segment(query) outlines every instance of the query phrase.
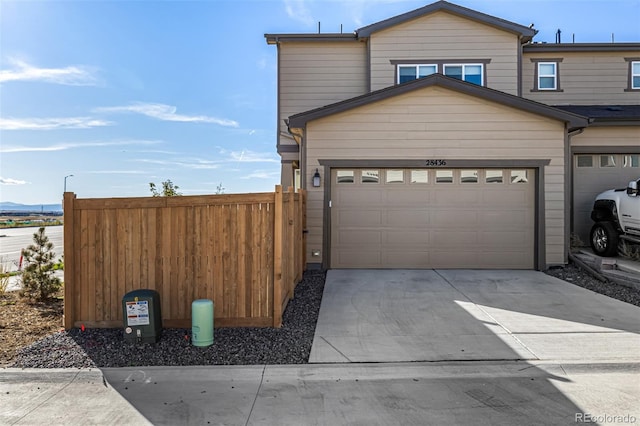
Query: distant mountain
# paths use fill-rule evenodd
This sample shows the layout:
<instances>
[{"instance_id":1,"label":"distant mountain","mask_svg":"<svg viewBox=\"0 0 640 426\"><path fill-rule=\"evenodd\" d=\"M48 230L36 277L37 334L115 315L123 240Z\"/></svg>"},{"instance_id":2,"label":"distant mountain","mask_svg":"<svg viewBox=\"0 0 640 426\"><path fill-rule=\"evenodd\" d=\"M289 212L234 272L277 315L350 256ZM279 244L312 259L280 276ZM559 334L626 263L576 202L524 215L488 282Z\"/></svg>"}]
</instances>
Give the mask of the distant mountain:
<instances>
[{"instance_id":1,"label":"distant mountain","mask_svg":"<svg viewBox=\"0 0 640 426\"><path fill-rule=\"evenodd\" d=\"M29 205L16 203L6 201L8 202L0 202L0 211L28 212L43 212L62 211L62 204L39 204Z\"/></svg>"}]
</instances>

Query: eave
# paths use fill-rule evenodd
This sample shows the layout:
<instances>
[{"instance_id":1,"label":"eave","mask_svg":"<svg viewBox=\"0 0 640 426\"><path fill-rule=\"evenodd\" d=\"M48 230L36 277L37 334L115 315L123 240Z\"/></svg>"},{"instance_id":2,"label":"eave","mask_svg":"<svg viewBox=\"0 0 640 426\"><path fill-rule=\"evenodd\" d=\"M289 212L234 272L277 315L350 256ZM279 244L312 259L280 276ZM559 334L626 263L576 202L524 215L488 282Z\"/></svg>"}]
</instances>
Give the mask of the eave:
<instances>
[{"instance_id":1,"label":"eave","mask_svg":"<svg viewBox=\"0 0 640 426\"><path fill-rule=\"evenodd\" d=\"M289 118L288 125L290 129L303 129L308 122L342 112L414 91L420 89L433 86L441 87L461 93L494 102L517 109L565 122L570 130L582 128L589 126L589 120L584 116L565 111L534 101L470 83L451 78L440 74L432 74L430 76L382 89L343 101L294 115Z\"/></svg>"}]
</instances>

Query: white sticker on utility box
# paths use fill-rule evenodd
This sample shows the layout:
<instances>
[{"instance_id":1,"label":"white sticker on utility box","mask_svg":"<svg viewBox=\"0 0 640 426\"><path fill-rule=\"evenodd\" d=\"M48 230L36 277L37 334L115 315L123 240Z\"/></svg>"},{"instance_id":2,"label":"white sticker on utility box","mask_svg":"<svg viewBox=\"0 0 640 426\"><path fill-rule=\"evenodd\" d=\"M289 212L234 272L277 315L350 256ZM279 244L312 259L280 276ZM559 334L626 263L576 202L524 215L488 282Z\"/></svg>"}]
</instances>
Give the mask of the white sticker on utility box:
<instances>
[{"instance_id":1,"label":"white sticker on utility box","mask_svg":"<svg viewBox=\"0 0 640 426\"><path fill-rule=\"evenodd\" d=\"M127 325L131 326L150 325L148 301L133 301L131 302L126 302L127 320Z\"/></svg>"}]
</instances>

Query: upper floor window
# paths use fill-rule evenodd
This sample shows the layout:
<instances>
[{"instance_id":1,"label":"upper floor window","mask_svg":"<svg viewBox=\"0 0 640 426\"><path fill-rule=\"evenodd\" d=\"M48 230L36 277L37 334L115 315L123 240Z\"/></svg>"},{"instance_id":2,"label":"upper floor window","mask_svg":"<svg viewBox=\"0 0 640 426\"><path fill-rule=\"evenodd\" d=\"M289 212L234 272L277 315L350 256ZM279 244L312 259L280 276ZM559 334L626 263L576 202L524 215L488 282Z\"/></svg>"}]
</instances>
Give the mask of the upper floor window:
<instances>
[{"instance_id":1,"label":"upper floor window","mask_svg":"<svg viewBox=\"0 0 640 426\"><path fill-rule=\"evenodd\" d=\"M408 64L406 65L398 65L398 83L402 83L424 77L437 72L437 65Z\"/></svg>"},{"instance_id":2,"label":"upper floor window","mask_svg":"<svg viewBox=\"0 0 640 426\"><path fill-rule=\"evenodd\" d=\"M542 59L532 58L531 60L535 65L534 87L532 91L561 91L560 86L559 64L563 59Z\"/></svg>"},{"instance_id":3,"label":"upper floor window","mask_svg":"<svg viewBox=\"0 0 640 426\"><path fill-rule=\"evenodd\" d=\"M396 83L400 84L428 76L432 74L439 73L461 80L483 86L486 85L486 65L490 63L491 59L469 59L462 62L458 59L451 60L443 59L411 59L409 60L390 60L391 64L395 66L396 70Z\"/></svg>"},{"instance_id":4,"label":"upper floor window","mask_svg":"<svg viewBox=\"0 0 640 426\"><path fill-rule=\"evenodd\" d=\"M538 90L557 90L557 63L553 62L539 62L538 65Z\"/></svg>"},{"instance_id":5,"label":"upper floor window","mask_svg":"<svg viewBox=\"0 0 640 426\"><path fill-rule=\"evenodd\" d=\"M636 61L631 61L630 66L630 89L635 90L636 90L640 89L640 59Z\"/></svg>"},{"instance_id":6,"label":"upper floor window","mask_svg":"<svg viewBox=\"0 0 640 426\"><path fill-rule=\"evenodd\" d=\"M483 64L444 64L444 74L450 77L465 81L479 85L483 85Z\"/></svg>"}]
</instances>

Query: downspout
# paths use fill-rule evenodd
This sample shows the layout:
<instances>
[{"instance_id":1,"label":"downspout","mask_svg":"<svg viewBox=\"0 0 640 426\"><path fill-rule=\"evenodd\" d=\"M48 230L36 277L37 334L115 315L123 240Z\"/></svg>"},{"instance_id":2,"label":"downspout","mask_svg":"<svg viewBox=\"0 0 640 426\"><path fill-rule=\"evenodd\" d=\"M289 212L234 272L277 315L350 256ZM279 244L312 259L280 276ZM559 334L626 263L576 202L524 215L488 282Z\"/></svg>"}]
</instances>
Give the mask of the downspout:
<instances>
[{"instance_id":1,"label":"downspout","mask_svg":"<svg viewBox=\"0 0 640 426\"><path fill-rule=\"evenodd\" d=\"M306 126L301 129L303 134L298 134L292 131L289 123L289 119L285 119L284 121L287 126L287 130L292 136L298 145L298 159L300 171L300 185L301 189L307 189L306 184L306 144L303 143L306 137Z\"/></svg>"},{"instance_id":2,"label":"downspout","mask_svg":"<svg viewBox=\"0 0 640 426\"><path fill-rule=\"evenodd\" d=\"M517 66L517 96L522 98L522 71L523 55L522 34L518 38L518 43Z\"/></svg>"}]
</instances>

